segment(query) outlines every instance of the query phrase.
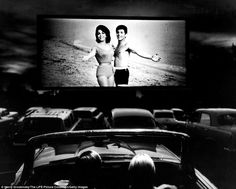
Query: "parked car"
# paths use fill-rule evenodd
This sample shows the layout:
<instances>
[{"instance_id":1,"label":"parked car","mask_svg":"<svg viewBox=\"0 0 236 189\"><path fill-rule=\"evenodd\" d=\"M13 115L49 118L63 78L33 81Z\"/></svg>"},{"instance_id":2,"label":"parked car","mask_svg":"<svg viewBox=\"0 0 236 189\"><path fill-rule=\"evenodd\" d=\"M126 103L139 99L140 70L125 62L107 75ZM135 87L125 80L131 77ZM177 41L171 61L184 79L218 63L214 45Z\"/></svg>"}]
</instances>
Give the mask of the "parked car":
<instances>
[{"instance_id":1,"label":"parked car","mask_svg":"<svg viewBox=\"0 0 236 189\"><path fill-rule=\"evenodd\" d=\"M100 112L97 107L80 107L73 109L74 115L77 118L91 118L97 116Z\"/></svg>"},{"instance_id":2,"label":"parked car","mask_svg":"<svg viewBox=\"0 0 236 189\"><path fill-rule=\"evenodd\" d=\"M8 136L15 122L17 121L19 114L17 111L10 111L6 108L0 108L0 137L1 141L3 138L4 140L9 138L8 137Z\"/></svg>"},{"instance_id":3,"label":"parked car","mask_svg":"<svg viewBox=\"0 0 236 189\"><path fill-rule=\"evenodd\" d=\"M176 120L181 121L186 121L186 115L184 111L185 110L183 110L179 108L173 108L171 109L173 112L174 116Z\"/></svg>"},{"instance_id":4,"label":"parked car","mask_svg":"<svg viewBox=\"0 0 236 189\"><path fill-rule=\"evenodd\" d=\"M75 119L73 113L73 111L69 109L59 108L49 108L35 107L30 109L28 109L23 117L20 118L15 127L14 132L12 137L13 143L13 145L25 145L29 138L33 137L34 136L46 133L62 131L73 130L76 125L78 124L79 120Z\"/></svg>"},{"instance_id":5,"label":"parked car","mask_svg":"<svg viewBox=\"0 0 236 189\"><path fill-rule=\"evenodd\" d=\"M17 118L19 114L18 113L17 111L10 111L6 108L0 108L0 118L3 119Z\"/></svg>"},{"instance_id":6,"label":"parked car","mask_svg":"<svg viewBox=\"0 0 236 189\"><path fill-rule=\"evenodd\" d=\"M181 129L183 124L185 124L185 122L177 120L175 117L174 113L172 109L154 109L153 112L153 114L156 124L162 129L173 131L178 131L176 132L182 131Z\"/></svg>"},{"instance_id":7,"label":"parked car","mask_svg":"<svg viewBox=\"0 0 236 189\"><path fill-rule=\"evenodd\" d=\"M46 108L46 107L39 106L35 106L33 107L29 107L25 112L23 116L26 116L34 112L39 111L40 111Z\"/></svg>"},{"instance_id":8,"label":"parked car","mask_svg":"<svg viewBox=\"0 0 236 189\"><path fill-rule=\"evenodd\" d=\"M129 180L128 167L131 160L136 154L141 154L146 153L153 159L156 169L155 180L155 187L164 184L169 184L177 186L177 188L212 189L216 188L201 172L194 168L189 153L189 139L188 135L181 133L152 129L109 129L105 130L80 131L56 133L52 133L34 137L29 140L24 164L20 168L17 172L12 186L44 186L64 188L66 187L87 188L92 184L99 188L113 188L120 189L129 188ZM82 168L77 164L79 155L84 152L94 150L100 155L102 163L99 170L93 165L89 166L90 176L85 172L81 170ZM92 174L96 168L97 173L93 178Z\"/></svg>"},{"instance_id":9,"label":"parked car","mask_svg":"<svg viewBox=\"0 0 236 189\"><path fill-rule=\"evenodd\" d=\"M18 128L23 127L22 124L23 126L23 121L25 117L36 111L42 110L44 108L42 107L31 107L27 109L26 109L24 113L20 114L18 118L12 127L10 132L9 133L9 139L12 140L14 135Z\"/></svg>"},{"instance_id":10,"label":"parked car","mask_svg":"<svg viewBox=\"0 0 236 189\"><path fill-rule=\"evenodd\" d=\"M74 115L76 119L80 119L80 121L78 125L73 129L76 130L82 130L87 129L85 130L92 129L105 129L109 127L109 125L103 113L104 112L98 111L100 110L96 107L78 107L73 110Z\"/></svg>"},{"instance_id":11,"label":"parked car","mask_svg":"<svg viewBox=\"0 0 236 189\"><path fill-rule=\"evenodd\" d=\"M168 129L168 125L172 124L177 122L177 120L175 119L173 111L168 109L155 109L153 110L153 114L156 124L162 129Z\"/></svg>"},{"instance_id":12,"label":"parked car","mask_svg":"<svg viewBox=\"0 0 236 189\"><path fill-rule=\"evenodd\" d=\"M109 120L110 122L111 128L149 128L153 129L154 128L158 128L156 125L154 118L151 112L148 110L140 108L115 108L111 110L111 116Z\"/></svg>"},{"instance_id":13,"label":"parked car","mask_svg":"<svg viewBox=\"0 0 236 189\"><path fill-rule=\"evenodd\" d=\"M210 146L210 148L214 148L223 149L227 151L234 152L236 151L236 109L224 108L202 108L194 111L193 115L191 116L191 120L186 124L182 125L182 130L190 135L194 140L197 144L202 143L206 146Z\"/></svg>"}]
</instances>

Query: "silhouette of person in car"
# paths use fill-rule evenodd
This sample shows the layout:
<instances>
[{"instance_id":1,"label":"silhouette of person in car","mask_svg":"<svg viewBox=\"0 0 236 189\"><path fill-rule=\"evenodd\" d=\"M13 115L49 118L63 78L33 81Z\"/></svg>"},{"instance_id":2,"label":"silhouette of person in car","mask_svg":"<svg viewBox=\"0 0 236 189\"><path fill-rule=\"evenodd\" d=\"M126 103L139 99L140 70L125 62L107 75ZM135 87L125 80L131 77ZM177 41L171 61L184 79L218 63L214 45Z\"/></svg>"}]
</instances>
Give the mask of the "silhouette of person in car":
<instances>
[{"instance_id":1,"label":"silhouette of person in car","mask_svg":"<svg viewBox=\"0 0 236 189\"><path fill-rule=\"evenodd\" d=\"M158 187L154 186L154 179L156 172L155 164L150 156L146 154L136 154L132 159L129 165L128 171L130 180L130 189L173 189L177 189L177 187L173 185L165 184L163 184L159 186Z\"/></svg>"},{"instance_id":2,"label":"silhouette of person in car","mask_svg":"<svg viewBox=\"0 0 236 189\"><path fill-rule=\"evenodd\" d=\"M101 169L102 160L100 156L96 151L90 150L82 153L81 154L76 161L75 169L74 172L73 177L69 185L72 186L86 186L90 189L95 189L97 185L97 181L99 173L100 167Z\"/></svg>"}]
</instances>

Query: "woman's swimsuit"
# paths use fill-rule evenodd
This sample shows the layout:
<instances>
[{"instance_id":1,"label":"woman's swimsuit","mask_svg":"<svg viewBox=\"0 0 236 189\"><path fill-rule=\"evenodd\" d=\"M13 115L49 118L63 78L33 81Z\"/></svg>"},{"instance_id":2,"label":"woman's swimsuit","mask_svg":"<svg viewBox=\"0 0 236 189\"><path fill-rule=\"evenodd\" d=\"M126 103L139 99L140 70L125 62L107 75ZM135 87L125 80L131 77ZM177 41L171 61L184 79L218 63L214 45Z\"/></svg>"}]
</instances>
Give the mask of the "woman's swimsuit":
<instances>
[{"instance_id":1,"label":"woman's swimsuit","mask_svg":"<svg viewBox=\"0 0 236 189\"><path fill-rule=\"evenodd\" d=\"M99 64L96 75L97 77L104 76L109 77L113 75L114 75L114 69L111 63L113 58L114 52L114 50L111 45L109 49L103 49L99 47L96 48L96 54L95 56Z\"/></svg>"}]
</instances>

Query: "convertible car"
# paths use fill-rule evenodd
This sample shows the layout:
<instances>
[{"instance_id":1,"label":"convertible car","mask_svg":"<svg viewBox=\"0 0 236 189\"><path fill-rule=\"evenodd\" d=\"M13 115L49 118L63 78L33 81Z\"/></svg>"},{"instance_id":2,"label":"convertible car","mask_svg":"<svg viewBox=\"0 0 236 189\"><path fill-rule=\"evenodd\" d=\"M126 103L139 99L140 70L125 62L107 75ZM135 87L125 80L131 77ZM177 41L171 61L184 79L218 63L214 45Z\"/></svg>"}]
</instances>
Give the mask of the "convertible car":
<instances>
[{"instance_id":1,"label":"convertible car","mask_svg":"<svg viewBox=\"0 0 236 189\"><path fill-rule=\"evenodd\" d=\"M63 132L40 135L30 139L27 146L27 153L25 161L16 174L15 181L11 184L14 186L52 186L57 187L76 186L76 188L88 188L91 183L95 184L95 188L129 188L130 183L129 178L128 167L131 160L136 154L148 154L153 160L156 167L155 184L157 186L164 184L171 184L177 186L177 188L195 189L212 189L216 188L211 182L196 169L194 168L189 155L189 136L185 134L175 132L152 129L105 129L103 130L94 130L72 131ZM79 156L85 151L95 151L100 155L102 163L98 173L94 177L93 173L99 170L91 171L89 176L76 165ZM90 169L96 167L91 164Z\"/></svg>"}]
</instances>

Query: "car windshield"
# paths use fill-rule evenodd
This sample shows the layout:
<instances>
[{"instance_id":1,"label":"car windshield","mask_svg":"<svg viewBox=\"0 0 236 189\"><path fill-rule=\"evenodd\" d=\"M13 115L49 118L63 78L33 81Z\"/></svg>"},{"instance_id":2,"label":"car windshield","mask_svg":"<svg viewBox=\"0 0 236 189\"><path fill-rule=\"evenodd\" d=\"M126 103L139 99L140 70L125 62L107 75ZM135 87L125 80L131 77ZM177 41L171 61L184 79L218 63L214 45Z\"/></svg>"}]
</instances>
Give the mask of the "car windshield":
<instances>
[{"instance_id":1,"label":"car windshield","mask_svg":"<svg viewBox=\"0 0 236 189\"><path fill-rule=\"evenodd\" d=\"M41 117L43 118L25 118L24 123L24 129L27 130L31 130L40 133L44 133L60 131L62 130L62 120L58 118L45 118Z\"/></svg>"},{"instance_id":2,"label":"car windshield","mask_svg":"<svg viewBox=\"0 0 236 189\"><path fill-rule=\"evenodd\" d=\"M164 112L160 113L155 113L155 118L174 118L173 114L168 112Z\"/></svg>"},{"instance_id":3,"label":"car windshield","mask_svg":"<svg viewBox=\"0 0 236 189\"><path fill-rule=\"evenodd\" d=\"M53 185L62 181L66 181L67 183L76 177L79 186L87 186L88 182L92 182L89 177L85 176L87 174L81 172L76 163L79 157L86 152L91 151L98 153L102 161L101 169L96 178L99 178L99 183L103 185L110 185L104 188L113 188L121 183L127 184L127 177L128 165L133 157L138 154L148 154L153 159L154 163L158 166L158 170L163 170L163 175L157 175L162 178L169 179L171 174L176 175L170 178L183 177L183 171L181 167L185 167L183 164L183 138L172 134L163 135L163 131L153 130L158 132L156 134L151 132L150 129L146 129L146 134L139 132L134 133L127 129L127 132L118 132L114 133L115 128L112 132L97 131L79 131L66 133L66 132L55 134L49 134L32 138L30 142L36 141L34 150L33 171L27 184L34 185ZM38 138L40 139L45 138L45 140L40 141L34 140ZM179 179L175 182L182 182L183 179ZM99 135L93 134L93 132L100 133ZM168 133L166 130L164 133ZM117 188L123 188L123 186ZM163 180L158 181L162 182Z\"/></svg>"},{"instance_id":4,"label":"car windshield","mask_svg":"<svg viewBox=\"0 0 236 189\"><path fill-rule=\"evenodd\" d=\"M90 140L81 142L80 144L72 144L62 145L50 146L44 147L40 154L36 158L34 162L34 167L38 167L43 165L47 165L53 163L60 162L60 160L65 161L66 159L71 160L71 158L77 157L84 152L87 151L93 150L99 153L103 160L112 161L129 161L135 154L146 153L154 159L159 160L164 160L169 162L180 163L180 159L174 154L164 145L147 142L137 142L131 141L127 142L127 143L123 141L106 139L107 140L95 141Z\"/></svg>"}]
</instances>

